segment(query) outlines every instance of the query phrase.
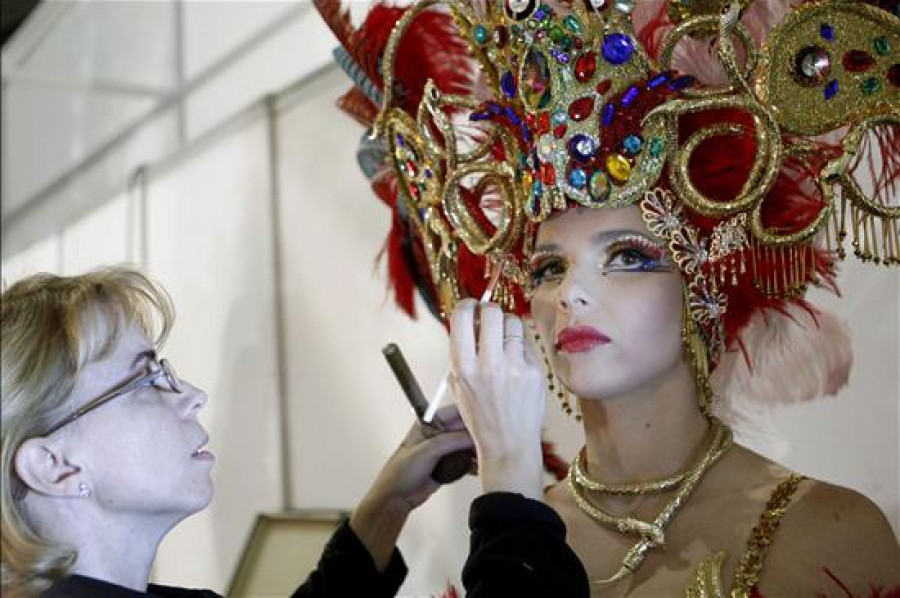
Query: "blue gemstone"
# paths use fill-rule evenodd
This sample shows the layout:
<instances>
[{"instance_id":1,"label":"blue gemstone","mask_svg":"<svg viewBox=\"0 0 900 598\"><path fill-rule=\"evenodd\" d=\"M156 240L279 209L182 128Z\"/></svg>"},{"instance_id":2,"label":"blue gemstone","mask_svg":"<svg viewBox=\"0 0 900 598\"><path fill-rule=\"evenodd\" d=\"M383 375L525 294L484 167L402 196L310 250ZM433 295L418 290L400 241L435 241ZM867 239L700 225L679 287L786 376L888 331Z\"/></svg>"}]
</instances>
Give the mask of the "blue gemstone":
<instances>
[{"instance_id":1,"label":"blue gemstone","mask_svg":"<svg viewBox=\"0 0 900 598\"><path fill-rule=\"evenodd\" d=\"M592 138L586 135L580 133L573 136L568 143L569 153L575 158L580 161L587 161L592 157L597 148L596 143Z\"/></svg>"},{"instance_id":2,"label":"blue gemstone","mask_svg":"<svg viewBox=\"0 0 900 598\"><path fill-rule=\"evenodd\" d=\"M672 81L668 85L670 89L677 91L681 90L693 84L695 80L692 76L688 75L684 75Z\"/></svg>"},{"instance_id":3,"label":"blue gemstone","mask_svg":"<svg viewBox=\"0 0 900 598\"><path fill-rule=\"evenodd\" d=\"M835 38L835 32L833 26L826 24L820 24L820 34L822 38L830 42L833 42Z\"/></svg>"},{"instance_id":4,"label":"blue gemstone","mask_svg":"<svg viewBox=\"0 0 900 598\"><path fill-rule=\"evenodd\" d=\"M541 196L543 192L542 181L536 180L532 184L532 196L537 197Z\"/></svg>"},{"instance_id":5,"label":"blue gemstone","mask_svg":"<svg viewBox=\"0 0 900 598\"><path fill-rule=\"evenodd\" d=\"M838 93L839 89L838 80L834 79L825 86L824 91L824 96L826 100L830 100Z\"/></svg>"},{"instance_id":6,"label":"blue gemstone","mask_svg":"<svg viewBox=\"0 0 900 598\"><path fill-rule=\"evenodd\" d=\"M484 44L488 39L488 31L483 25L479 24L480 25L476 25L473 31L476 41L480 44Z\"/></svg>"},{"instance_id":7,"label":"blue gemstone","mask_svg":"<svg viewBox=\"0 0 900 598\"><path fill-rule=\"evenodd\" d=\"M667 82L670 77L670 73L665 72L651 79L648 83L647 88L652 90Z\"/></svg>"},{"instance_id":8,"label":"blue gemstone","mask_svg":"<svg viewBox=\"0 0 900 598\"><path fill-rule=\"evenodd\" d=\"M503 106L503 114L512 122L517 125L521 122L515 112L512 108L508 106Z\"/></svg>"},{"instance_id":9,"label":"blue gemstone","mask_svg":"<svg viewBox=\"0 0 900 598\"><path fill-rule=\"evenodd\" d=\"M486 111L481 111L477 112L473 112L469 117L470 121L481 121L490 119L490 113Z\"/></svg>"},{"instance_id":10,"label":"blue gemstone","mask_svg":"<svg viewBox=\"0 0 900 598\"><path fill-rule=\"evenodd\" d=\"M516 92L516 82L511 72L507 71L502 75L501 80L501 88L503 92L506 96L511 98L515 96Z\"/></svg>"},{"instance_id":11,"label":"blue gemstone","mask_svg":"<svg viewBox=\"0 0 900 598\"><path fill-rule=\"evenodd\" d=\"M606 103L603 108L602 113L601 121L604 126L609 126L612 124L615 114L615 108L614 104L610 103Z\"/></svg>"},{"instance_id":12,"label":"blue gemstone","mask_svg":"<svg viewBox=\"0 0 900 598\"><path fill-rule=\"evenodd\" d=\"M627 35L615 33L605 36L602 45L602 54L605 60L612 64L617 65L622 64L628 61L635 51L632 41Z\"/></svg>"},{"instance_id":13,"label":"blue gemstone","mask_svg":"<svg viewBox=\"0 0 900 598\"><path fill-rule=\"evenodd\" d=\"M570 171L568 179L570 184L577 189L583 188L587 183L587 175L584 170L579 168L575 168Z\"/></svg>"},{"instance_id":14,"label":"blue gemstone","mask_svg":"<svg viewBox=\"0 0 900 598\"><path fill-rule=\"evenodd\" d=\"M547 13L544 7L545 6L542 6L536 10L533 15L536 20L542 20L547 17Z\"/></svg>"},{"instance_id":15,"label":"blue gemstone","mask_svg":"<svg viewBox=\"0 0 900 598\"><path fill-rule=\"evenodd\" d=\"M555 48L551 48L550 51L551 55L561 64L567 64L570 58L568 53L561 50Z\"/></svg>"},{"instance_id":16,"label":"blue gemstone","mask_svg":"<svg viewBox=\"0 0 900 598\"><path fill-rule=\"evenodd\" d=\"M639 93L639 90L637 86L633 86L627 90L623 97L621 101L622 106L628 108L635 101Z\"/></svg>"},{"instance_id":17,"label":"blue gemstone","mask_svg":"<svg viewBox=\"0 0 900 598\"><path fill-rule=\"evenodd\" d=\"M639 136L631 134L627 136L623 141L623 147L625 151L632 155L636 155L641 151L643 144L643 140Z\"/></svg>"},{"instance_id":18,"label":"blue gemstone","mask_svg":"<svg viewBox=\"0 0 900 598\"><path fill-rule=\"evenodd\" d=\"M501 113L501 107L497 104L493 102L491 102L487 104L487 109L489 113L496 115L500 115Z\"/></svg>"},{"instance_id":19,"label":"blue gemstone","mask_svg":"<svg viewBox=\"0 0 900 598\"><path fill-rule=\"evenodd\" d=\"M396 141L398 145L403 146L405 145L405 141L403 135L398 133L396 136Z\"/></svg>"},{"instance_id":20,"label":"blue gemstone","mask_svg":"<svg viewBox=\"0 0 900 598\"><path fill-rule=\"evenodd\" d=\"M526 142L530 144L533 139L533 137L529 129L523 124L520 127L520 129Z\"/></svg>"}]
</instances>

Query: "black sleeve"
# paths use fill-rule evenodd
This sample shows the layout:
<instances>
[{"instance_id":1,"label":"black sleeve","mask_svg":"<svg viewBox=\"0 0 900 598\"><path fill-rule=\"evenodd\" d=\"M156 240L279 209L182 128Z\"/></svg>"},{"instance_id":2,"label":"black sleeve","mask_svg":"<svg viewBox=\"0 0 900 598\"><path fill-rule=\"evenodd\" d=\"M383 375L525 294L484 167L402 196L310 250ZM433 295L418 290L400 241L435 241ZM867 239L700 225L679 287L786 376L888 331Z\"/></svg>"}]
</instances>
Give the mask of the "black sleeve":
<instances>
[{"instance_id":1,"label":"black sleeve","mask_svg":"<svg viewBox=\"0 0 900 598\"><path fill-rule=\"evenodd\" d=\"M588 579L583 565L565 541L566 531L565 525L553 509L541 502L525 498L519 494L498 492L481 496L474 501L471 507L469 521L471 534L470 553L463 570L462 580L467 592L467 598L502 597L564 598L587 597L590 593Z\"/></svg>"},{"instance_id":2,"label":"black sleeve","mask_svg":"<svg viewBox=\"0 0 900 598\"><path fill-rule=\"evenodd\" d=\"M341 598L355 596L363 596L375 598L395 596L407 573L407 568L399 551L395 549L386 570L381 573L377 571L372 557L345 520L332 536L325 548L316 568L307 579L293 594L291 598Z\"/></svg>"}]
</instances>

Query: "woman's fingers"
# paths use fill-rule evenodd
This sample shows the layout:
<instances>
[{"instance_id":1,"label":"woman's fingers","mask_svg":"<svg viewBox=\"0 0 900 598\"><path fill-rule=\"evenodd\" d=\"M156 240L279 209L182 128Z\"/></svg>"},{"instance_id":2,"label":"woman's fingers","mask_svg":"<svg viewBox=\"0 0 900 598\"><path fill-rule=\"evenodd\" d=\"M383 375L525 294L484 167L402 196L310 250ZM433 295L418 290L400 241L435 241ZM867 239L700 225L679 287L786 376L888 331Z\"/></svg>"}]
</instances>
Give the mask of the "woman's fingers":
<instances>
[{"instance_id":1,"label":"woman's fingers","mask_svg":"<svg viewBox=\"0 0 900 598\"><path fill-rule=\"evenodd\" d=\"M478 336L478 351L479 360L484 365L495 364L499 362L503 354L504 314L500 307L493 303L482 303L478 305L480 317Z\"/></svg>"},{"instance_id":2,"label":"woman's fingers","mask_svg":"<svg viewBox=\"0 0 900 598\"><path fill-rule=\"evenodd\" d=\"M524 326L520 318L511 314L504 314L504 322L503 345L504 351L507 355L518 358L523 358L524 347L527 342L524 336Z\"/></svg>"},{"instance_id":3,"label":"woman's fingers","mask_svg":"<svg viewBox=\"0 0 900 598\"><path fill-rule=\"evenodd\" d=\"M476 356L476 350L474 324L477 302L472 299L464 299L458 303L451 317L450 335L451 339L450 347L451 353L451 358L454 368L469 371L474 367Z\"/></svg>"},{"instance_id":4,"label":"woman's fingers","mask_svg":"<svg viewBox=\"0 0 900 598\"><path fill-rule=\"evenodd\" d=\"M442 424L444 429L448 431L465 430L465 425L456 405L448 405L438 409L438 410L434 419Z\"/></svg>"}]
</instances>

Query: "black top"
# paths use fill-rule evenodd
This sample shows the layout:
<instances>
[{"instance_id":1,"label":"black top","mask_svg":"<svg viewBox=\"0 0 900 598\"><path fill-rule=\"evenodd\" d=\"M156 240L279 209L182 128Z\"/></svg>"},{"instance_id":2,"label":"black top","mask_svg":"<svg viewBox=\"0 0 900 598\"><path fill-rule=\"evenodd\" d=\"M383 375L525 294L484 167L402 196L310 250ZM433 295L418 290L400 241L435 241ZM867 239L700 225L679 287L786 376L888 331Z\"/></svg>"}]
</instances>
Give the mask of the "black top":
<instances>
[{"instance_id":1,"label":"black top","mask_svg":"<svg viewBox=\"0 0 900 598\"><path fill-rule=\"evenodd\" d=\"M471 548L462 574L468 598L502 598L506 596L544 598L585 597L589 595L588 580L583 566L565 542L566 528L558 516L548 505L510 493L495 493L476 498L470 509ZM295 592L291 598L394 597L407 574L407 567L396 548L384 573L378 572L368 551L345 521L334 533L325 548L316 569ZM211 590L191 589L150 584L144 593L87 577L72 575L58 582L43 594L43 598L222 598Z\"/></svg>"},{"instance_id":2,"label":"black top","mask_svg":"<svg viewBox=\"0 0 900 598\"><path fill-rule=\"evenodd\" d=\"M470 510L469 525L471 531L470 552L462 573L462 579L469 598L481 597L502 598L572 598L589 596L590 590L587 574L581 562L565 541L567 528L554 510L542 502L524 498L519 494L497 492L481 496L474 501Z\"/></svg>"}]
</instances>

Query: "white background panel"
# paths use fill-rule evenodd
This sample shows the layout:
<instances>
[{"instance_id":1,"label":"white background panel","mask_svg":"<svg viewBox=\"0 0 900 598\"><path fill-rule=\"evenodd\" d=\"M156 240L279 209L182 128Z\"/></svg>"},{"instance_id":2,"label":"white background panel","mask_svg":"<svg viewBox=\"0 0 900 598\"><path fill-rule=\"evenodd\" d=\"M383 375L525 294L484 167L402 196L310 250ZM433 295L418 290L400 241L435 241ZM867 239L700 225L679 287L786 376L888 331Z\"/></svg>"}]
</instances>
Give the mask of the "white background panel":
<instances>
[{"instance_id":1,"label":"white background panel","mask_svg":"<svg viewBox=\"0 0 900 598\"><path fill-rule=\"evenodd\" d=\"M256 513L280 508L276 375L270 234L265 126L261 118L251 125L231 131L192 153L185 162L157 177L151 173L148 197L149 269L172 294L178 313L178 322L165 352L183 377L208 392L210 399L200 418L211 434L211 448L218 458L213 473L217 493L209 510L184 522L167 537L159 552L155 572L158 579L177 580L180 585L209 587L223 593Z\"/></svg>"},{"instance_id":2,"label":"white background panel","mask_svg":"<svg viewBox=\"0 0 900 598\"><path fill-rule=\"evenodd\" d=\"M122 195L97 209L65 229L61 234L62 256L61 272L66 275L79 274L99 266L135 261L129 246L130 237L129 216L126 196Z\"/></svg>"},{"instance_id":3,"label":"white background panel","mask_svg":"<svg viewBox=\"0 0 900 598\"><path fill-rule=\"evenodd\" d=\"M41 272L49 272L58 273L60 265L60 240L58 235L53 235L33 244L26 249L12 256L3 256L2 269L2 279L4 288L9 285L24 277Z\"/></svg>"},{"instance_id":4,"label":"white background panel","mask_svg":"<svg viewBox=\"0 0 900 598\"><path fill-rule=\"evenodd\" d=\"M390 211L373 195L355 164L355 147L362 130L354 121L337 113L333 99L347 86L344 77L335 72L316 80L302 99L279 119L284 250L287 357L293 457L295 506L302 508L353 507L413 421L413 415L380 351L389 341L398 342L427 395L432 393L447 368L446 332L420 303L418 323L398 311L387 291L383 266L375 269L375 261L390 225ZM422 595L442 592L447 579L458 577L468 547L467 507L477 488L474 478L457 486L441 490L428 505L414 513L399 542L412 571L400 593Z\"/></svg>"}]
</instances>

